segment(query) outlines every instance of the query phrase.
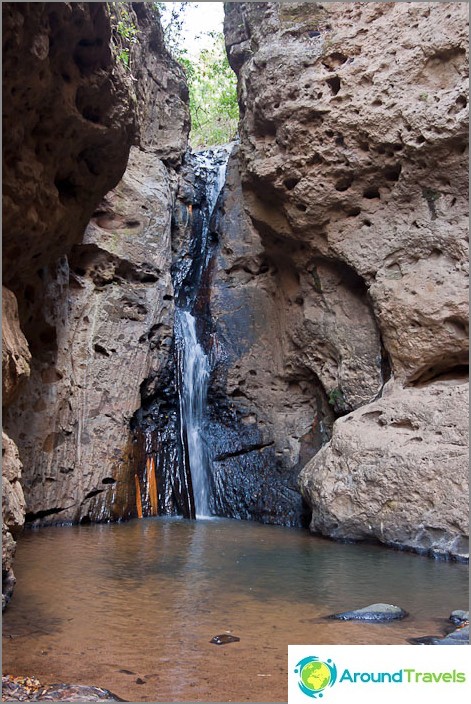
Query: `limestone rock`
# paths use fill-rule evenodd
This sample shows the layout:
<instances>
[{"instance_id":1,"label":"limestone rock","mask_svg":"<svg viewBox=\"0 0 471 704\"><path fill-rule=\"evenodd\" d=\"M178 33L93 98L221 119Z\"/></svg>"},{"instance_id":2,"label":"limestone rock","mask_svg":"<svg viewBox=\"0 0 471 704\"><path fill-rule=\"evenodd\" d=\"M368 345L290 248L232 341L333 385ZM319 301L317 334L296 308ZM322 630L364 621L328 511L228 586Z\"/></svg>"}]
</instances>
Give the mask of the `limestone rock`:
<instances>
[{"instance_id":1,"label":"limestone rock","mask_svg":"<svg viewBox=\"0 0 471 704\"><path fill-rule=\"evenodd\" d=\"M34 358L27 392L8 411L6 423L19 443L25 468L23 482L28 508L28 520L39 520L43 523L115 519L135 514L134 479L131 468L130 419L140 404L140 385L147 376L157 372L168 354L172 333L173 299L170 278L171 249L170 242L172 180L158 156L133 149L125 175L117 188L110 192L97 208L80 245L76 245L68 258L64 258L46 280L45 308L48 312L48 323L54 331L48 345L42 344L40 356Z\"/></svg>"},{"instance_id":2,"label":"limestone rock","mask_svg":"<svg viewBox=\"0 0 471 704\"><path fill-rule=\"evenodd\" d=\"M468 229L468 50L467 7L461 3L226 3L225 33L229 59L238 76L241 113L239 154L245 215L260 237L256 257L291 267L291 288L300 308L288 307L281 293L277 304L289 327L293 364L301 363L309 379L317 378L336 415L351 414L335 421L332 442L308 464L302 476L303 494L313 510L312 529L334 537L350 539L375 538L383 542L457 556L467 552L467 487L464 459L464 380L468 367L467 233ZM395 390L381 397L383 385L392 373Z\"/></svg>"},{"instance_id":3,"label":"limestone rock","mask_svg":"<svg viewBox=\"0 0 471 704\"><path fill-rule=\"evenodd\" d=\"M135 510L129 422L140 401L140 385L151 372L159 369L169 352L173 305L169 271L171 262L170 226L177 177L173 169L181 162L189 128L186 85L183 71L164 48L162 31L153 11L146 3L125 4L124 9L136 32L137 42L129 46L129 67L118 60L116 18L109 15L117 10L104 3L4 4L5 95L11 96L6 111L4 154L5 213L4 276L18 296L21 326L32 351L31 378L4 416L9 435L17 441L24 466L23 479L29 520L49 522L104 520L132 515ZM139 145L129 158L129 168L121 182L133 142Z\"/></svg>"},{"instance_id":4,"label":"limestone rock","mask_svg":"<svg viewBox=\"0 0 471 704\"><path fill-rule=\"evenodd\" d=\"M18 388L23 381L29 377L30 370L29 366L31 357L27 342L19 326L17 302L14 294L5 287L2 287L2 405L7 406L11 403Z\"/></svg>"},{"instance_id":5,"label":"limestone rock","mask_svg":"<svg viewBox=\"0 0 471 704\"><path fill-rule=\"evenodd\" d=\"M468 390L466 380L445 379L417 388L402 388L399 384L390 382L382 398L338 420L334 426L332 439L301 472L300 483L303 494L312 508L311 530L338 539L377 540L386 544L462 559L468 554L467 432Z\"/></svg>"},{"instance_id":6,"label":"limestone rock","mask_svg":"<svg viewBox=\"0 0 471 704\"><path fill-rule=\"evenodd\" d=\"M15 539L23 527L25 514L25 502L22 487L20 482L22 465L20 461L16 444L2 431L2 610L4 609L11 597L16 580L13 572L12 565L16 546Z\"/></svg>"},{"instance_id":7,"label":"limestone rock","mask_svg":"<svg viewBox=\"0 0 471 704\"><path fill-rule=\"evenodd\" d=\"M17 294L24 333L28 336L28 319L33 313L45 268L65 253L81 236L96 204L105 193L117 184L125 168L130 148L136 134L132 97L132 82L124 67L115 61L111 47L111 26L105 3L36 3L32 4L2 3L3 21L3 72L5 103L3 131L8 137L3 143L4 230L3 253L3 282Z\"/></svg>"}]
</instances>

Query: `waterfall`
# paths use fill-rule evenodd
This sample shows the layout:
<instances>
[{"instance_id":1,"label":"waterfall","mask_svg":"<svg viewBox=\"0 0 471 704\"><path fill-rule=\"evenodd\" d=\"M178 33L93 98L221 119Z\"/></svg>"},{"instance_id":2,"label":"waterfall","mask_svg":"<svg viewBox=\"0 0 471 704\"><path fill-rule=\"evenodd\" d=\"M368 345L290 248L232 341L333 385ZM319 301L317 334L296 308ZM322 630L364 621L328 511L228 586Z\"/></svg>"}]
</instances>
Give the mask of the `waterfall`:
<instances>
[{"instance_id":1,"label":"waterfall","mask_svg":"<svg viewBox=\"0 0 471 704\"><path fill-rule=\"evenodd\" d=\"M177 342L177 364L178 388L180 400L180 431L184 460L188 465L192 488L194 507L194 513L197 518L210 516L210 501L209 460L203 437L203 422L209 376L209 360L197 338L195 317L188 311L177 309L175 320L175 338Z\"/></svg>"},{"instance_id":2,"label":"waterfall","mask_svg":"<svg viewBox=\"0 0 471 704\"><path fill-rule=\"evenodd\" d=\"M204 185L204 195L199 226L193 233L190 249L191 256L183 268L176 267L174 281L176 297L174 332L176 355L176 380L179 399L180 423L180 437L182 448L183 473L188 487L188 500L187 513L192 517L209 517L211 513L211 484L210 461L204 437L204 425L207 393L210 371L209 359L198 336L198 313L201 309L198 299L203 277L210 261L209 232L211 218L224 183L227 163L232 145L221 147L194 154L194 174Z\"/></svg>"},{"instance_id":3,"label":"waterfall","mask_svg":"<svg viewBox=\"0 0 471 704\"><path fill-rule=\"evenodd\" d=\"M216 513L216 495L207 432L209 421L207 410L207 396L213 360L210 350L213 343L211 315L209 310L211 261L215 253L212 220L218 199L225 182L226 166L234 145L230 144L186 155L182 170L180 189L174 212L173 246L177 254L171 268L175 307L172 353L156 377L151 376L141 387L142 405L133 418L136 508L138 515L182 515L186 518L209 517Z\"/></svg>"}]
</instances>

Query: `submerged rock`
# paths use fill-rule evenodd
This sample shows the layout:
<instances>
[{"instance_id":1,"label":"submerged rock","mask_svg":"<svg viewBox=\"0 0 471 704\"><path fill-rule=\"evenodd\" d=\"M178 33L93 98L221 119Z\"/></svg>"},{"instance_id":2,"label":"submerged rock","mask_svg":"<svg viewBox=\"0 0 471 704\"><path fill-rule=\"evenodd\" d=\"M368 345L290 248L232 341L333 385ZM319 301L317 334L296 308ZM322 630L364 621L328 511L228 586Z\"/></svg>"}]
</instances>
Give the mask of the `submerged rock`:
<instances>
[{"instance_id":1,"label":"submerged rock","mask_svg":"<svg viewBox=\"0 0 471 704\"><path fill-rule=\"evenodd\" d=\"M209 642L213 644L221 645L233 642L237 642L241 640L240 639L239 637L228 634L220 634L222 635L217 635L212 638Z\"/></svg>"},{"instance_id":2,"label":"submerged rock","mask_svg":"<svg viewBox=\"0 0 471 704\"><path fill-rule=\"evenodd\" d=\"M379 603L358 609L331 615L328 618L340 620L354 620L378 622L389 622L389 621L402 619L408 615L408 613L399 607L394 605Z\"/></svg>"}]
</instances>

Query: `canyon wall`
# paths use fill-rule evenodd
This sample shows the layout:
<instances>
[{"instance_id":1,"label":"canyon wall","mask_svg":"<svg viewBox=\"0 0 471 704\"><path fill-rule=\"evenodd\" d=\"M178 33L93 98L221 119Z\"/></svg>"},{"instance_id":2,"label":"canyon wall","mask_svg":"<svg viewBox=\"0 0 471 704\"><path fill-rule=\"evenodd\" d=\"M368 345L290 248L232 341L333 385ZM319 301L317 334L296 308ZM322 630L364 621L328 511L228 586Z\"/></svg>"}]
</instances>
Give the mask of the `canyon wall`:
<instances>
[{"instance_id":1,"label":"canyon wall","mask_svg":"<svg viewBox=\"0 0 471 704\"><path fill-rule=\"evenodd\" d=\"M240 156L245 219L258 236L259 252L252 250L253 261L232 252L222 279L234 277L258 281L262 290L271 269L276 268L276 315L260 312L261 325L271 326L272 337L260 331L254 371L264 367L277 377L279 346L273 346L273 336L280 340L298 385L300 368L312 384L315 379L336 416L332 440L304 466L299 487L311 510L311 530L336 538L378 540L385 543L459 558L468 551L467 449L468 310L467 306L468 110L467 84L468 54L467 4L457 3L226 3L225 33L229 59L238 76L241 111ZM245 369L231 368L230 387L282 409L266 382L258 392ZM276 433L289 440L285 426Z\"/></svg>"},{"instance_id":2,"label":"canyon wall","mask_svg":"<svg viewBox=\"0 0 471 704\"><path fill-rule=\"evenodd\" d=\"M146 4L120 4L119 16L110 16L107 3L3 3L4 93L5 97L4 140L4 240L3 281L5 285L3 326L4 420L9 438L4 436L4 476L3 514L5 531L3 573L7 600L14 580L11 570L14 537L23 522L26 501L27 520L38 523L99 520L123 517L136 510L128 476L130 443L129 419L140 404L139 387L151 368L160 364L156 347L165 350L172 323L172 296L169 291L170 227L177 168L186 148L189 125L186 84L181 70L167 52L159 22ZM120 20L132 29L136 40L127 43L116 29ZM124 50L129 61L118 60Z\"/></svg>"}]
</instances>

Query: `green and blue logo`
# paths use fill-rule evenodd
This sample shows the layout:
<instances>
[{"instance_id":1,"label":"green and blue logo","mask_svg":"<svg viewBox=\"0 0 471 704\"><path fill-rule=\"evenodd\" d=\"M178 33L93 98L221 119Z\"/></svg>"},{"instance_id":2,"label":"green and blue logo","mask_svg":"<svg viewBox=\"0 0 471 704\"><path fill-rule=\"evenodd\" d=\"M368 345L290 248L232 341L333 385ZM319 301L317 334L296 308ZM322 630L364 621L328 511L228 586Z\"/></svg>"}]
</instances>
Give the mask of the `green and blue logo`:
<instances>
[{"instance_id":1,"label":"green and blue logo","mask_svg":"<svg viewBox=\"0 0 471 704\"><path fill-rule=\"evenodd\" d=\"M330 658L324 661L315 656L310 656L304 658L298 662L294 670L299 677L298 685L301 691L306 695L312 698L323 697L323 693L325 689L334 685L337 679L337 668Z\"/></svg>"}]
</instances>

